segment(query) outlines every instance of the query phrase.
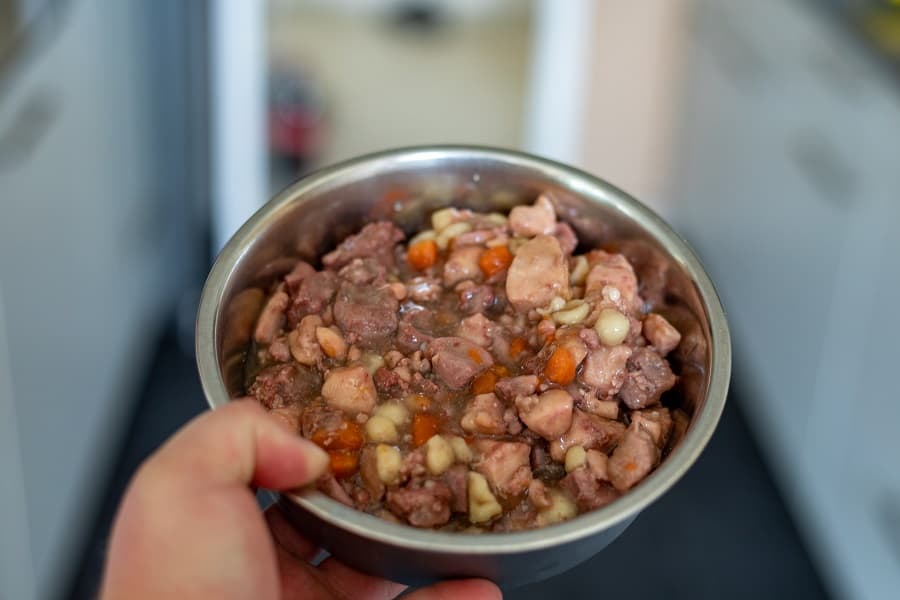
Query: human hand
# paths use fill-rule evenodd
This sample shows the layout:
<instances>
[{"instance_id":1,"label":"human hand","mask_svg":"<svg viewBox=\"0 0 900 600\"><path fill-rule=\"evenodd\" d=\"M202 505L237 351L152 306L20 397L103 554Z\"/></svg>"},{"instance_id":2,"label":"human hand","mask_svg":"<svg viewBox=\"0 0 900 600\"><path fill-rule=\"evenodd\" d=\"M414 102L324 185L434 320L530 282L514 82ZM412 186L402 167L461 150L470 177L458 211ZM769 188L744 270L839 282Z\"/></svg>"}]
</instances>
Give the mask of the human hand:
<instances>
[{"instance_id":1,"label":"human hand","mask_svg":"<svg viewBox=\"0 0 900 600\"><path fill-rule=\"evenodd\" d=\"M284 428L253 401L237 401L192 420L142 465L131 483L118 512L109 549L101 591L101 599L183 598L252 599L285 598L326 599L330 598L385 599L397 597L406 586L360 573L330 557L314 568L308 562L318 549L296 532L276 507L261 514L249 485L278 490L294 489L312 482L326 470L329 458L320 448ZM462 598L475 600L501 598L500 591L491 581L472 579L442 582L405 596L414 600Z\"/></svg>"}]
</instances>

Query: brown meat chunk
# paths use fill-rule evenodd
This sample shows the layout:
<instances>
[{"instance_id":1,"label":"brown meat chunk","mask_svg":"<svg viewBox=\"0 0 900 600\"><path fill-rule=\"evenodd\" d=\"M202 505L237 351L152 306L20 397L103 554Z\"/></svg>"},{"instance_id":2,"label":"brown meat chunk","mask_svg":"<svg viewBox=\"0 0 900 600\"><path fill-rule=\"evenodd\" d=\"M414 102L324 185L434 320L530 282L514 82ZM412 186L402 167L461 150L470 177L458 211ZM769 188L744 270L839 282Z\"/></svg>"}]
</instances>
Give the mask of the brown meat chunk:
<instances>
[{"instance_id":1,"label":"brown meat chunk","mask_svg":"<svg viewBox=\"0 0 900 600\"><path fill-rule=\"evenodd\" d=\"M628 361L632 354L632 348L626 345L611 346L601 346L590 351L585 360L580 376L582 382L594 388L599 396L604 396L616 394L624 383L628 375Z\"/></svg>"},{"instance_id":2,"label":"brown meat chunk","mask_svg":"<svg viewBox=\"0 0 900 600\"><path fill-rule=\"evenodd\" d=\"M373 282L383 283L387 270L383 264L372 258L355 258L339 270L338 276L342 279L357 285L369 284Z\"/></svg>"},{"instance_id":3,"label":"brown meat chunk","mask_svg":"<svg viewBox=\"0 0 900 600\"><path fill-rule=\"evenodd\" d=\"M672 372L666 360L653 350L646 348L637 348L627 362L628 375L619 391L619 398L631 409L639 409L654 405L659 401L661 394L675 386L677 378Z\"/></svg>"},{"instance_id":4,"label":"brown meat chunk","mask_svg":"<svg viewBox=\"0 0 900 600\"><path fill-rule=\"evenodd\" d=\"M276 362L287 362L291 360L291 354L287 339L285 336L281 336L274 339L273 340L268 349L268 355Z\"/></svg>"},{"instance_id":5,"label":"brown meat chunk","mask_svg":"<svg viewBox=\"0 0 900 600\"><path fill-rule=\"evenodd\" d=\"M438 377L446 383L451 389L461 389L469 385L473 378L491 366L493 362L491 355L481 347L467 340L457 337L444 337L434 339L429 346L433 368Z\"/></svg>"},{"instance_id":6,"label":"brown meat chunk","mask_svg":"<svg viewBox=\"0 0 900 600\"><path fill-rule=\"evenodd\" d=\"M376 459L376 452L374 446L366 446L360 454L359 465L360 478L366 490L369 494L369 500L373 502L379 502L385 493L385 486L378 474Z\"/></svg>"},{"instance_id":7,"label":"brown meat chunk","mask_svg":"<svg viewBox=\"0 0 900 600\"><path fill-rule=\"evenodd\" d=\"M287 291L292 295L296 293L304 279L314 274L315 270L311 265L304 261L298 261L291 271L284 276L284 280Z\"/></svg>"},{"instance_id":8,"label":"brown meat chunk","mask_svg":"<svg viewBox=\"0 0 900 600\"><path fill-rule=\"evenodd\" d=\"M532 448L531 455L531 464L534 477L549 481L560 479L566 474L564 467L560 462L554 461L544 443L540 442L535 444Z\"/></svg>"},{"instance_id":9,"label":"brown meat chunk","mask_svg":"<svg viewBox=\"0 0 900 600\"><path fill-rule=\"evenodd\" d=\"M481 458L474 466L475 470L483 474L495 491L505 496L513 496L523 493L528 487L532 479L532 474L530 466L530 457L531 447L527 444L519 442L504 442L489 440L479 440L475 445L482 453Z\"/></svg>"},{"instance_id":10,"label":"brown meat chunk","mask_svg":"<svg viewBox=\"0 0 900 600\"><path fill-rule=\"evenodd\" d=\"M325 255L322 259L322 263L328 268L338 270L356 258L372 258L389 268L395 266L393 247L406 237L394 224L387 221L380 221L366 225L359 233L348 237L333 251Z\"/></svg>"},{"instance_id":11,"label":"brown meat chunk","mask_svg":"<svg viewBox=\"0 0 900 600\"><path fill-rule=\"evenodd\" d=\"M506 430L507 424L504 418L505 408L492 392L475 396L467 405L463 413L460 423L461 427L469 433L490 434L503 434Z\"/></svg>"},{"instance_id":12,"label":"brown meat chunk","mask_svg":"<svg viewBox=\"0 0 900 600\"><path fill-rule=\"evenodd\" d=\"M447 485L451 492L450 507L452 512L461 513L466 513L468 509L467 477L468 469L462 465L454 465L442 474L442 479Z\"/></svg>"},{"instance_id":13,"label":"brown meat chunk","mask_svg":"<svg viewBox=\"0 0 900 600\"><path fill-rule=\"evenodd\" d=\"M536 391L539 384L539 378L535 375L521 375L521 376L499 379L495 385L495 391L500 398L509 403L514 402L517 397L524 396L533 395Z\"/></svg>"},{"instance_id":14,"label":"brown meat chunk","mask_svg":"<svg viewBox=\"0 0 900 600\"><path fill-rule=\"evenodd\" d=\"M427 346L432 341L432 337L416 328L406 317L398 323L396 342L397 346L402 352L410 353L421 350Z\"/></svg>"},{"instance_id":15,"label":"brown meat chunk","mask_svg":"<svg viewBox=\"0 0 900 600\"><path fill-rule=\"evenodd\" d=\"M672 429L673 421L668 408L662 407L657 407L631 412L631 422L636 424L649 434L659 448L663 448L667 442Z\"/></svg>"},{"instance_id":16,"label":"brown meat chunk","mask_svg":"<svg viewBox=\"0 0 900 600\"><path fill-rule=\"evenodd\" d=\"M459 290L459 300L458 309L464 314L474 314L487 311L493 307L497 299L495 291L493 287L489 285L476 285Z\"/></svg>"},{"instance_id":17,"label":"brown meat chunk","mask_svg":"<svg viewBox=\"0 0 900 600\"><path fill-rule=\"evenodd\" d=\"M529 429L549 440L557 438L565 433L572 426L573 412L573 397L563 389L551 389L538 396L518 396L515 401L519 417Z\"/></svg>"},{"instance_id":18,"label":"brown meat chunk","mask_svg":"<svg viewBox=\"0 0 900 600\"><path fill-rule=\"evenodd\" d=\"M465 280L478 280L481 276L481 270L478 263L480 257L483 249L477 246L464 246L464 247L453 249L444 265L443 272L443 282L446 287L453 287L458 283Z\"/></svg>"},{"instance_id":19,"label":"brown meat chunk","mask_svg":"<svg viewBox=\"0 0 900 600\"><path fill-rule=\"evenodd\" d=\"M567 475L560 482L560 487L573 498L581 511L587 511L602 507L617 499L620 495L618 491L607 482L598 480L588 468L578 468Z\"/></svg>"},{"instance_id":20,"label":"brown meat chunk","mask_svg":"<svg viewBox=\"0 0 900 600\"><path fill-rule=\"evenodd\" d=\"M384 367L379 367L375 372L373 376L374 383L378 392L389 395L396 395L401 393L408 389L408 383L403 380L396 372Z\"/></svg>"},{"instance_id":21,"label":"brown meat chunk","mask_svg":"<svg viewBox=\"0 0 900 600\"><path fill-rule=\"evenodd\" d=\"M373 287L369 286L360 286L345 281L339 288L334 306L334 318L349 342L364 345L372 345L388 337L397 330L399 303L388 286Z\"/></svg>"},{"instance_id":22,"label":"brown meat chunk","mask_svg":"<svg viewBox=\"0 0 900 600\"><path fill-rule=\"evenodd\" d=\"M523 312L533 309L547 306L554 297L559 296L565 298L569 296L569 280L568 265L558 241L550 236L540 235L525 243L519 248L509 268L506 283L507 298L516 310Z\"/></svg>"},{"instance_id":23,"label":"brown meat chunk","mask_svg":"<svg viewBox=\"0 0 900 600\"><path fill-rule=\"evenodd\" d=\"M601 418L575 408L571 428L559 438L550 444L551 455L555 461L563 461L567 450L573 446L581 446L587 449L597 449L605 451L613 447L621 438L626 426L619 422Z\"/></svg>"},{"instance_id":24,"label":"brown meat chunk","mask_svg":"<svg viewBox=\"0 0 900 600\"><path fill-rule=\"evenodd\" d=\"M637 423L632 423L623 436L622 440L610 456L607 466L610 481L617 490L624 492L631 488L646 477L657 465L660 459L660 450L650 434Z\"/></svg>"},{"instance_id":25,"label":"brown meat chunk","mask_svg":"<svg viewBox=\"0 0 900 600\"><path fill-rule=\"evenodd\" d=\"M654 347L661 356L665 356L677 347L681 340L681 335L679 331L663 317L655 313L651 313L644 319L643 326L643 334Z\"/></svg>"},{"instance_id":26,"label":"brown meat chunk","mask_svg":"<svg viewBox=\"0 0 900 600\"><path fill-rule=\"evenodd\" d=\"M321 394L329 405L333 407L351 414L364 413L370 414L374 408L377 394L372 378L362 366L335 368L328 372L321 390Z\"/></svg>"},{"instance_id":27,"label":"brown meat chunk","mask_svg":"<svg viewBox=\"0 0 900 600\"><path fill-rule=\"evenodd\" d=\"M316 393L321 383L321 379L317 371L294 364L280 364L267 367L258 373L248 392L268 409L279 408L298 403Z\"/></svg>"},{"instance_id":28,"label":"brown meat chunk","mask_svg":"<svg viewBox=\"0 0 900 600\"><path fill-rule=\"evenodd\" d=\"M518 236L531 237L538 235L549 235L553 233L556 225L556 214L552 202L544 195L540 195L532 206L521 205L513 207L509 215L509 225L513 233Z\"/></svg>"},{"instance_id":29,"label":"brown meat chunk","mask_svg":"<svg viewBox=\"0 0 900 600\"><path fill-rule=\"evenodd\" d=\"M428 480L420 487L410 487L387 491L386 505L394 514L405 519L412 525L419 527L432 527L445 524L450 519L451 511L449 503L451 498L451 491L447 484L441 481Z\"/></svg>"},{"instance_id":30,"label":"brown meat chunk","mask_svg":"<svg viewBox=\"0 0 900 600\"><path fill-rule=\"evenodd\" d=\"M322 271L310 275L303 279L288 311L288 325L293 328L304 316L311 314L319 314L331 301L338 287L338 278L336 274L330 271Z\"/></svg>"},{"instance_id":31,"label":"brown meat chunk","mask_svg":"<svg viewBox=\"0 0 900 600\"><path fill-rule=\"evenodd\" d=\"M270 344L275 336L279 333L285 322L285 312L289 303L289 295L281 289L272 295L265 305L258 319L254 333L254 338L257 343L262 344Z\"/></svg>"}]
</instances>

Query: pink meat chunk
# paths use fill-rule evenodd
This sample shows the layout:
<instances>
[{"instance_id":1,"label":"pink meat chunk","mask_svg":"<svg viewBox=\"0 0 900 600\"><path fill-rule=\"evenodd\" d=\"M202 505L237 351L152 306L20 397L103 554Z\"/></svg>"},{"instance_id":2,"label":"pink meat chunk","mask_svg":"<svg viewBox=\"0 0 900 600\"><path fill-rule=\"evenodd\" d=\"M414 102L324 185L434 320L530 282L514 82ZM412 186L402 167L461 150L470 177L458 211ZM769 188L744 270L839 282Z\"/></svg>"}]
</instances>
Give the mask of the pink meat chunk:
<instances>
[{"instance_id":1,"label":"pink meat chunk","mask_svg":"<svg viewBox=\"0 0 900 600\"><path fill-rule=\"evenodd\" d=\"M473 378L494 364L491 354L481 347L468 340L457 337L445 337L433 339L429 345L429 350L432 355L432 365L436 374L452 389L461 389L469 385Z\"/></svg>"},{"instance_id":2,"label":"pink meat chunk","mask_svg":"<svg viewBox=\"0 0 900 600\"><path fill-rule=\"evenodd\" d=\"M461 427L469 433L486 434L503 434L506 430L507 424L504 418L505 408L492 392L475 396L467 405L463 413L460 423Z\"/></svg>"},{"instance_id":3,"label":"pink meat chunk","mask_svg":"<svg viewBox=\"0 0 900 600\"><path fill-rule=\"evenodd\" d=\"M621 422L606 419L575 409L571 427L561 437L550 444L550 450L552 458L557 461L562 462L568 449L573 446L581 446L586 449L596 449L604 451L615 446L621 438L625 428Z\"/></svg>"},{"instance_id":4,"label":"pink meat chunk","mask_svg":"<svg viewBox=\"0 0 900 600\"><path fill-rule=\"evenodd\" d=\"M566 475L560 482L560 487L568 493L575 501L581 511L588 511L607 505L619 497L619 492L607 482L597 479L589 469L579 468Z\"/></svg>"},{"instance_id":5,"label":"pink meat chunk","mask_svg":"<svg viewBox=\"0 0 900 600\"><path fill-rule=\"evenodd\" d=\"M334 368L327 375L321 393L328 405L351 414L364 413L368 414L372 412L375 406L377 393L371 375L361 366Z\"/></svg>"},{"instance_id":6,"label":"pink meat chunk","mask_svg":"<svg viewBox=\"0 0 900 600\"><path fill-rule=\"evenodd\" d=\"M600 397L616 394L625 382L628 375L627 363L632 354L632 348L626 345L620 345L611 347L601 346L590 351L585 360L580 376L582 382L594 388Z\"/></svg>"},{"instance_id":7,"label":"pink meat chunk","mask_svg":"<svg viewBox=\"0 0 900 600\"><path fill-rule=\"evenodd\" d=\"M600 296L604 287L609 286L618 290L625 305L631 310L635 310L641 305L637 295L638 287L637 277L632 266L624 255L618 254L611 254L601 250L592 250L587 256L590 267L585 284L585 297L593 297Z\"/></svg>"},{"instance_id":8,"label":"pink meat chunk","mask_svg":"<svg viewBox=\"0 0 900 600\"><path fill-rule=\"evenodd\" d=\"M325 267L336 270L341 268L356 258L374 258L388 267L394 265L393 250L394 246L405 238L403 232L390 222L381 221L366 225L360 232L347 238L333 251L327 254L322 258L322 262Z\"/></svg>"},{"instance_id":9,"label":"pink meat chunk","mask_svg":"<svg viewBox=\"0 0 900 600\"><path fill-rule=\"evenodd\" d=\"M506 283L507 298L516 310L521 312L547 306L554 297L559 296L565 298L569 296L569 276L567 262L558 241L550 236L540 235L520 246L509 268Z\"/></svg>"},{"instance_id":10,"label":"pink meat chunk","mask_svg":"<svg viewBox=\"0 0 900 600\"><path fill-rule=\"evenodd\" d=\"M467 280L476 280L480 278L481 272L478 262L483 250L480 246L465 246L463 247L454 249L450 254L443 268L443 282L445 286L452 287L461 282Z\"/></svg>"},{"instance_id":11,"label":"pink meat chunk","mask_svg":"<svg viewBox=\"0 0 900 600\"><path fill-rule=\"evenodd\" d=\"M610 457L607 466L609 478L615 488L622 492L627 491L646 477L657 465L660 459L660 450L651 435L637 423L632 423Z\"/></svg>"},{"instance_id":12,"label":"pink meat chunk","mask_svg":"<svg viewBox=\"0 0 900 600\"><path fill-rule=\"evenodd\" d=\"M521 375L521 376L499 379L495 385L495 391L499 397L506 402L511 403L515 401L517 397L533 395L537 390L539 383L539 378L535 375Z\"/></svg>"},{"instance_id":13,"label":"pink meat chunk","mask_svg":"<svg viewBox=\"0 0 900 600\"><path fill-rule=\"evenodd\" d=\"M457 331L457 335L474 343L488 349L491 345L496 325L480 313L478 313L465 318L461 321Z\"/></svg>"},{"instance_id":14,"label":"pink meat chunk","mask_svg":"<svg viewBox=\"0 0 900 600\"><path fill-rule=\"evenodd\" d=\"M551 389L538 396L519 396L515 401L519 417L529 429L549 440L559 437L571 428L573 417L573 397L563 389Z\"/></svg>"},{"instance_id":15,"label":"pink meat chunk","mask_svg":"<svg viewBox=\"0 0 900 600\"><path fill-rule=\"evenodd\" d=\"M412 525L419 527L432 527L445 524L451 517L450 500L452 495L449 487L442 481L427 480L419 487L409 487L388 491L386 498L386 505L395 514L404 518Z\"/></svg>"},{"instance_id":16,"label":"pink meat chunk","mask_svg":"<svg viewBox=\"0 0 900 600\"><path fill-rule=\"evenodd\" d=\"M661 356L665 356L677 347L681 340L681 335L679 331L662 316L651 312L645 319L643 323L643 334L654 347Z\"/></svg>"},{"instance_id":17,"label":"pink meat chunk","mask_svg":"<svg viewBox=\"0 0 900 600\"><path fill-rule=\"evenodd\" d=\"M512 209L509 215L509 225L513 233L518 236L529 237L540 235L549 235L553 233L556 225L556 214L552 202L544 195L540 195L532 206L517 206Z\"/></svg>"},{"instance_id":18,"label":"pink meat chunk","mask_svg":"<svg viewBox=\"0 0 900 600\"><path fill-rule=\"evenodd\" d=\"M477 447L482 453L481 459L475 464L475 469L485 476L492 488L503 496L513 496L523 493L528 487L532 479L532 475L530 467L530 457L531 447L527 444L519 442L504 442L489 440L479 440Z\"/></svg>"}]
</instances>

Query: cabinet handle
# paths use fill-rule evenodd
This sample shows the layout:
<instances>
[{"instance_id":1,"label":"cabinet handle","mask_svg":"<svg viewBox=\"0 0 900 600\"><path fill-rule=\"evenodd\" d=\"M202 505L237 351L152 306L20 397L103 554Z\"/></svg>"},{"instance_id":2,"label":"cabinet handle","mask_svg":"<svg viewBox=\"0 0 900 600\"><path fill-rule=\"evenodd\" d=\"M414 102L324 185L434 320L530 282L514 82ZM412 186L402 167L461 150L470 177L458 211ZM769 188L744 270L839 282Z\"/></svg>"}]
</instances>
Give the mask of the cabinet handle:
<instances>
[{"instance_id":1,"label":"cabinet handle","mask_svg":"<svg viewBox=\"0 0 900 600\"><path fill-rule=\"evenodd\" d=\"M788 157L820 197L828 203L843 210L849 209L856 200L856 193L858 181L857 175L841 156L834 144L821 134L815 131L802 131L791 138L787 147Z\"/></svg>"}]
</instances>

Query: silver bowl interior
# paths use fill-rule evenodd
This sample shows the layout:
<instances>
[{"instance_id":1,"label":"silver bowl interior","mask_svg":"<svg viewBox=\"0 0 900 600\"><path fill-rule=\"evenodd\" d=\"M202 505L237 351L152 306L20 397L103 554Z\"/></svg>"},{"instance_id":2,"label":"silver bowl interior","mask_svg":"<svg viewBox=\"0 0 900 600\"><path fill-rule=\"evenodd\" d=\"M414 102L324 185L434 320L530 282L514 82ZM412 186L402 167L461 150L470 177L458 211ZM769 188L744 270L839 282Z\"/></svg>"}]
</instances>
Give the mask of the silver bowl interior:
<instances>
[{"instance_id":1,"label":"silver bowl interior","mask_svg":"<svg viewBox=\"0 0 900 600\"><path fill-rule=\"evenodd\" d=\"M681 379L676 393L666 398L689 412L691 425L681 442L648 478L613 504L560 524L538 530L480 535L442 533L394 524L343 506L313 489L289 495L298 507L328 527L394 547L470 558L498 553L533 552L575 541L625 525L641 510L670 488L694 463L713 433L725 402L730 377L731 347L724 313L712 283L689 246L652 211L617 188L587 174L558 163L510 151L473 147L448 146L403 149L366 156L313 174L284 190L257 212L231 239L216 261L203 291L197 325L197 357L204 392L213 409L243 394L243 358L264 289L297 258L313 261L338 241L371 220L390 218L408 232L416 231L433 209L449 205L507 212L512 205L532 202L540 192L550 192L556 202L559 215L575 229L584 248L609 245L628 256L650 285L665 285L665 305L656 307L681 330L684 340L672 359Z\"/></svg>"}]
</instances>

